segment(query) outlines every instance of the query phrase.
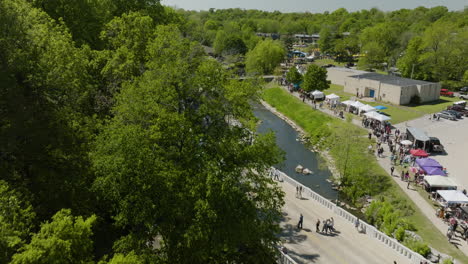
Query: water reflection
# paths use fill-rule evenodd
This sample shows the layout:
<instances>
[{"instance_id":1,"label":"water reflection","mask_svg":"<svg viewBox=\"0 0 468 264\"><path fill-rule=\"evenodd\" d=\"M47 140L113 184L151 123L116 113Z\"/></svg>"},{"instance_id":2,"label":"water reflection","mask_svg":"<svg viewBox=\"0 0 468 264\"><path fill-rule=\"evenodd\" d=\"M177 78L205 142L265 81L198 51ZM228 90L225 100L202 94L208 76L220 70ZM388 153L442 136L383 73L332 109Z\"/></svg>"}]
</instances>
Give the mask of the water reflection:
<instances>
[{"instance_id":1,"label":"water reflection","mask_svg":"<svg viewBox=\"0 0 468 264\"><path fill-rule=\"evenodd\" d=\"M282 163L275 166L296 180L328 199L336 199L337 193L326 180L331 177L331 173L326 166L319 166L320 159L318 159L318 154L312 152L308 149L300 142L296 140L298 133L288 124L265 108L261 105L254 105L254 115L262 121L258 128L257 132L264 133L271 131L275 132L277 144L281 149L285 151L285 161ZM295 167L299 164L311 170L313 174L305 175L295 172Z\"/></svg>"}]
</instances>

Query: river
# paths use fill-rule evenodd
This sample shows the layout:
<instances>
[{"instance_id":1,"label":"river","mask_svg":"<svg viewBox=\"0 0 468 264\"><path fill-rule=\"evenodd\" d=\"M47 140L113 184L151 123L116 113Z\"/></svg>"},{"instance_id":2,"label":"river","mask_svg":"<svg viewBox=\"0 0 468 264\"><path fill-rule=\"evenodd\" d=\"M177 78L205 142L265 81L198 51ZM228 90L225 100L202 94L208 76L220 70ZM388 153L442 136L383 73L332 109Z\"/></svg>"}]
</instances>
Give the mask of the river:
<instances>
[{"instance_id":1,"label":"river","mask_svg":"<svg viewBox=\"0 0 468 264\"><path fill-rule=\"evenodd\" d=\"M264 133L271 131L275 132L277 145L285 152L285 161L274 166L288 175L316 192L326 198L333 200L337 198L337 191L333 190L331 184L327 181L332 175L325 163L319 166L319 162L324 162L317 153L312 152L301 142L296 140L299 135L290 125L265 108L261 105L254 105L254 115L262 121L257 129L257 133ZM295 172L295 168L299 164L312 171L312 174L306 175Z\"/></svg>"}]
</instances>

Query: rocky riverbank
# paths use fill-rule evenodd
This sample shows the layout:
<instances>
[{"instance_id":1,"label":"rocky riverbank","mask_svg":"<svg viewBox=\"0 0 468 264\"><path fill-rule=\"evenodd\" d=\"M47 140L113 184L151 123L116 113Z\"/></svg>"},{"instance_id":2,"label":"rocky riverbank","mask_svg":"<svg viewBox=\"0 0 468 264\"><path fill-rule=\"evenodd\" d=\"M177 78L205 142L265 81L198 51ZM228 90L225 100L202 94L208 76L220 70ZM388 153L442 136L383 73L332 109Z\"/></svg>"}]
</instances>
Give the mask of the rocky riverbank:
<instances>
[{"instance_id":1,"label":"rocky riverbank","mask_svg":"<svg viewBox=\"0 0 468 264\"><path fill-rule=\"evenodd\" d=\"M327 150L323 150L318 148L319 147L312 145L308 140L307 132L293 121L277 110L266 102L261 99L261 104L267 109L274 114L287 123L295 130L299 133L301 141L307 144L312 152L319 153L322 159L326 162L329 169L333 176L333 182L337 182L340 178L340 174L335 164L334 160L331 156Z\"/></svg>"}]
</instances>

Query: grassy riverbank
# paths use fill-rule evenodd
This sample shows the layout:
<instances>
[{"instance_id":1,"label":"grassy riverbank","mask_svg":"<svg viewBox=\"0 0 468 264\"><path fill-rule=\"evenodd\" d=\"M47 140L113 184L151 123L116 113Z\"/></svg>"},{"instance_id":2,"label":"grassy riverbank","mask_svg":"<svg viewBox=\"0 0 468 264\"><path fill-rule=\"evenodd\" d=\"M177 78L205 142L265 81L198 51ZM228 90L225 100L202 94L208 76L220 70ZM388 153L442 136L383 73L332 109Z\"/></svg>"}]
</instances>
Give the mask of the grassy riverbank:
<instances>
[{"instance_id":1,"label":"grassy riverbank","mask_svg":"<svg viewBox=\"0 0 468 264\"><path fill-rule=\"evenodd\" d=\"M417 229L416 233L433 248L452 256L464 263L468 263L468 258L452 245L448 243L446 239L420 211L413 202L396 184L391 177L377 162L374 156L368 153L367 149L369 142L366 136L367 131L345 121L335 118L313 109L282 89L277 87L264 90L263 99L268 103L304 129L310 137L313 144L318 144L320 149L328 150L341 174L345 174L347 179L343 180L345 187L343 192L358 204L360 200L354 198L367 194L377 197L384 197L404 213L404 218L411 221Z\"/></svg>"}]
</instances>

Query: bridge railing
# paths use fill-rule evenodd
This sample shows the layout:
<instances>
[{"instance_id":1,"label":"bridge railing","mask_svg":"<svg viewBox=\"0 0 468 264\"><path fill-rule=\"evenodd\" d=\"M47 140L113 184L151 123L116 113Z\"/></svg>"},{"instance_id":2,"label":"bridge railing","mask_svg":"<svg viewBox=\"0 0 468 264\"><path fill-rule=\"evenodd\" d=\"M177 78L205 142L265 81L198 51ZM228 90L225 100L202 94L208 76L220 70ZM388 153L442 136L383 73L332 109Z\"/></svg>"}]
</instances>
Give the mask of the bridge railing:
<instances>
[{"instance_id":1,"label":"bridge railing","mask_svg":"<svg viewBox=\"0 0 468 264\"><path fill-rule=\"evenodd\" d=\"M413 263L418 264L422 262L430 263L429 261L419 254L413 251L400 243L395 239L390 237L383 233L373 226L365 222L360 219L359 230L367 235L372 238L382 243L396 251L403 256L409 259ZM320 195L315 192L297 181L293 179L286 174L278 170L277 171L281 178L286 182L294 186L301 186L304 194L317 202L348 222L354 225L356 222L357 217L338 206L334 203Z\"/></svg>"},{"instance_id":2,"label":"bridge railing","mask_svg":"<svg viewBox=\"0 0 468 264\"><path fill-rule=\"evenodd\" d=\"M297 264L297 262L296 262L288 255L284 253L280 250L280 255L278 261L279 264Z\"/></svg>"}]
</instances>

